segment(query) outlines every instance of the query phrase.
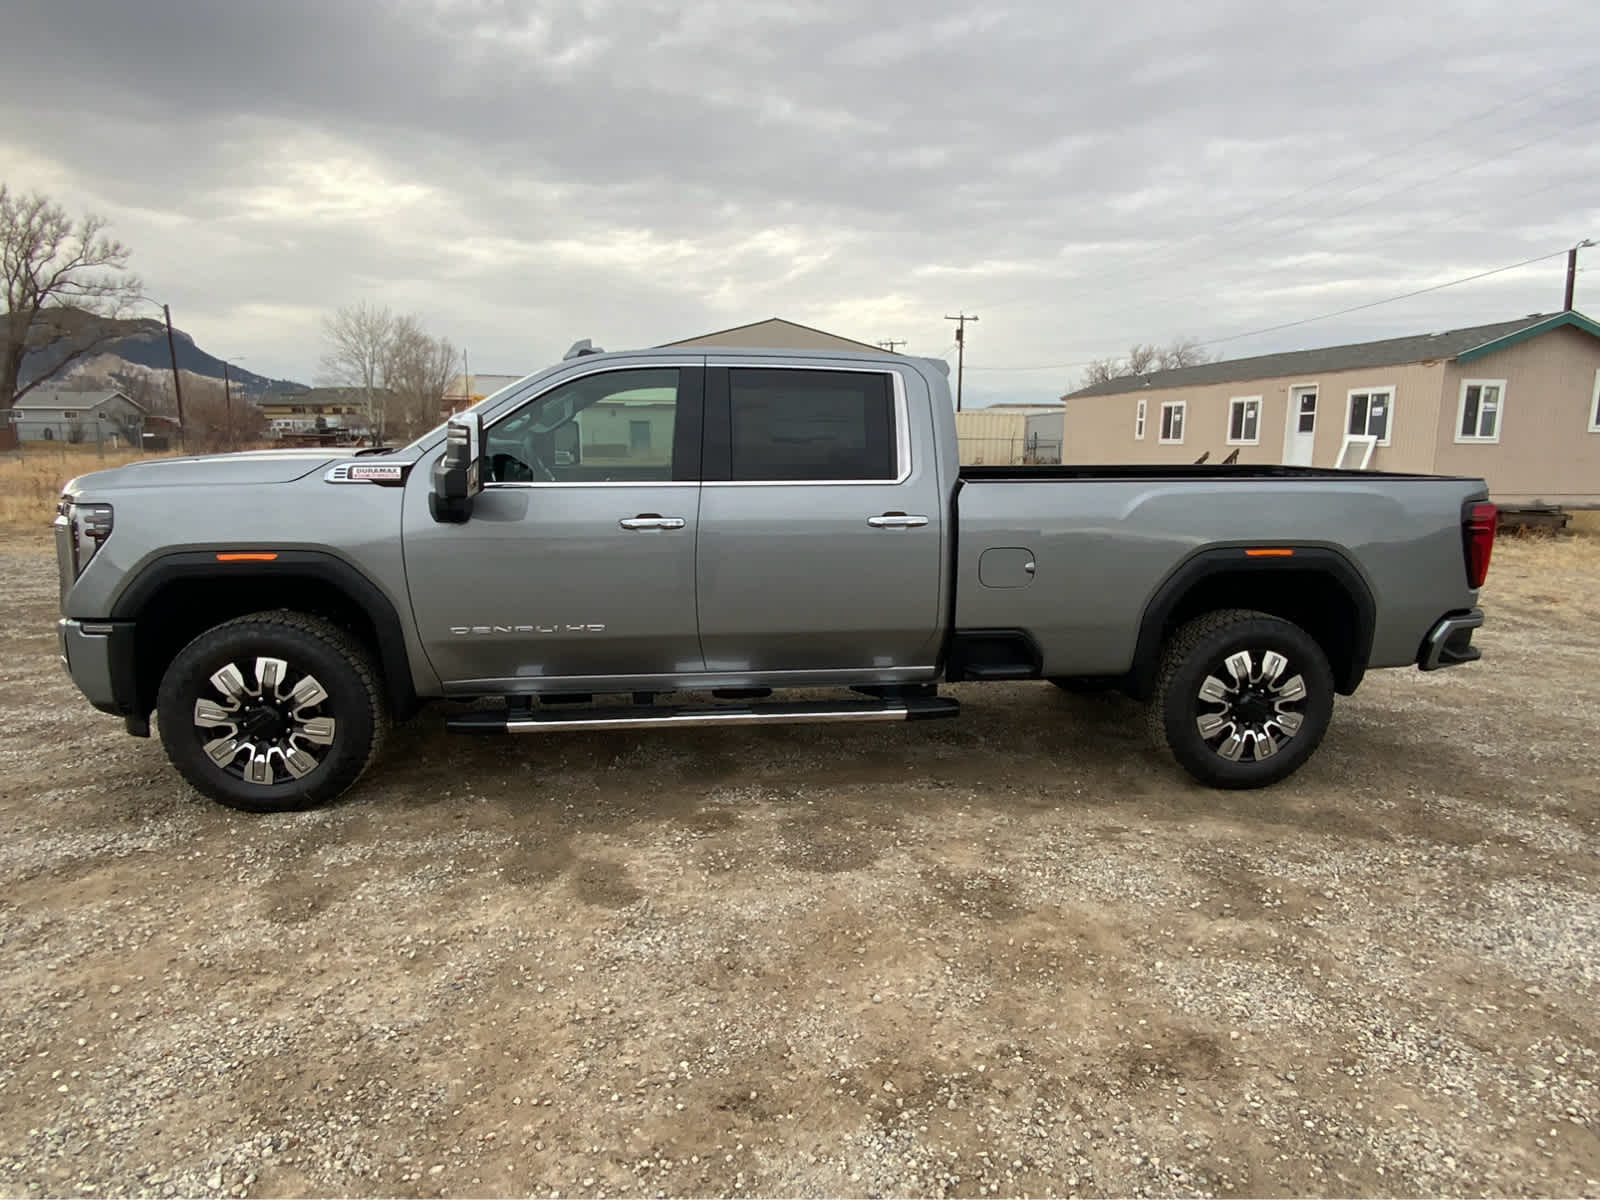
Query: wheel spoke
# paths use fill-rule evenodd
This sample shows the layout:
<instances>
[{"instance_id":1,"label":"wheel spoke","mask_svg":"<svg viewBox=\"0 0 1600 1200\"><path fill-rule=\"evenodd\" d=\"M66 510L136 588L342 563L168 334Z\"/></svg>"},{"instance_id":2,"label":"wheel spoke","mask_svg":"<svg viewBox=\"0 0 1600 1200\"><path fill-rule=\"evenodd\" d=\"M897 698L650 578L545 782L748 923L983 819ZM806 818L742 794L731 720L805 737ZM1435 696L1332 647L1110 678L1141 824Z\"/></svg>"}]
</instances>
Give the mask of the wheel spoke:
<instances>
[{"instance_id":1,"label":"wheel spoke","mask_svg":"<svg viewBox=\"0 0 1600 1200\"><path fill-rule=\"evenodd\" d=\"M235 664L230 663L210 676L210 681L223 695L237 706L252 695L242 673Z\"/></svg>"},{"instance_id":2,"label":"wheel spoke","mask_svg":"<svg viewBox=\"0 0 1600 1200\"><path fill-rule=\"evenodd\" d=\"M256 784L270 784L273 780L273 773L268 753L264 750L257 750L251 757L246 765L245 777L248 782Z\"/></svg>"},{"instance_id":3,"label":"wheel spoke","mask_svg":"<svg viewBox=\"0 0 1600 1200\"><path fill-rule=\"evenodd\" d=\"M1200 699L1210 703L1227 704L1233 691L1223 681L1214 676L1208 675L1202 684L1199 693Z\"/></svg>"},{"instance_id":4,"label":"wheel spoke","mask_svg":"<svg viewBox=\"0 0 1600 1200\"><path fill-rule=\"evenodd\" d=\"M1236 762L1240 760L1246 743L1236 727L1224 742L1217 748L1217 753L1225 759Z\"/></svg>"},{"instance_id":5,"label":"wheel spoke","mask_svg":"<svg viewBox=\"0 0 1600 1200\"><path fill-rule=\"evenodd\" d=\"M315 758L299 747L291 747L284 755L284 761L286 768L291 776L297 779L302 778L316 768L318 764Z\"/></svg>"},{"instance_id":6,"label":"wheel spoke","mask_svg":"<svg viewBox=\"0 0 1600 1200\"><path fill-rule=\"evenodd\" d=\"M334 739L336 724L335 719L330 717L317 717L303 721L290 737L302 738L314 744L324 746L331 745Z\"/></svg>"},{"instance_id":7,"label":"wheel spoke","mask_svg":"<svg viewBox=\"0 0 1600 1200\"><path fill-rule=\"evenodd\" d=\"M1288 665L1288 659L1283 655L1275 651L1268 651L1263 654L1261 674L1261 681L1269 685L1275 685L1279 677Z\"/></svg>"},{"instance_id":8,"label":"wheel spoke","mask_svg":"<svg viewBox=\"0 0 1600 1200\"><path fill-rule=\"evenodd\" d=\"M1279 703L1292 702L1305 699L1308 693L1303 676L1297 674L1274 688L1273 699Z\"/></svg>"},{"instance_id":9,"label":"wheel spoke","mask_svg":"<svg viewBox=\"0 0 1600 1200\"><path fill-rule=\"evenodd\" d=\"M1246 651L1240 651L1228 656L1225 664L1237 685L1242 686L1252 681L1254 669L1250 653Z\"/></svg>"},{"instance_id":10,"label":"wheel spoke","mask_svg":"<svg viewBox=\"0 0 1600 1200\"><path fill-rule=\"evenodd\" d=\"M194 722L197 727L208 728L228 728L232 733L237 731L237 712L229 710L209 699L201 698L196 700L194 708Z\"/></svg>"},{"instance_id":11,"label":"wheel spoke","mask_svg":"<svg viewBox=\"0 0 1600 1200\"><path fill-rule=\"evenodd\" d=\"M1225 716L1221 714L1204 714L1197 719L1197 728L1202 738L1209 741L1233 727L1233 723Z\"/></svg>"},{"instance_id":12,"label":"wheel spoke","mask_svg":"<svg viewBox=\"0 0 1600 1200\"><path fill-rule=\"evenodd\" d=\"M1286 738L1296 736L1303 724L1303 715L1290 711L1279 711L1268 723L1268 727L1275 725L1282 731Z\"/></svg>"},{"instance_id":13,"label":"wheel spoke","mask_svg":"<svg viewBox=\"0 0 1600 1200\"><path fill-rule=\"evenodd\" d=\"M1268 729L1252 735L1252 742L1254 750L1254 757L1256 761L1261 761L1276 754L1280 747Z\"/></svg>"},{"instance_id":14,"label":"wheel spoke","mask_svg":"<svg viewBox=\"0 0 1600 1200\"><path fill-rule=\"evenodd\" d=\"M313 676L307 675L300 680L291 691L289 700L296 710L313 707L328 699L328 694L321 684Z\"/></svg>"},{"instance_id":15,"label":"wheel spoke","mask_svg":"<svg viewBox=\"0 0 1600 1200\"><path fill-rule=\"evenodd\" d=\"M241 747L236 737L230 734L207 742L204 747L205 753L219 766L227 767L239 753Z\"/></svg>"},{"instance_id":16,"label":"wheel spoke","mask_svg":"<svg viewBox=\"0 0 1600 1200\"><path fill-rule=\"evenodd\" d=\"M260 694L263 698L279 699L279 687L288 672L287 664L283 659L268 657L258 657L255 662L255 672Z\"/></svg>"}]
</instances>

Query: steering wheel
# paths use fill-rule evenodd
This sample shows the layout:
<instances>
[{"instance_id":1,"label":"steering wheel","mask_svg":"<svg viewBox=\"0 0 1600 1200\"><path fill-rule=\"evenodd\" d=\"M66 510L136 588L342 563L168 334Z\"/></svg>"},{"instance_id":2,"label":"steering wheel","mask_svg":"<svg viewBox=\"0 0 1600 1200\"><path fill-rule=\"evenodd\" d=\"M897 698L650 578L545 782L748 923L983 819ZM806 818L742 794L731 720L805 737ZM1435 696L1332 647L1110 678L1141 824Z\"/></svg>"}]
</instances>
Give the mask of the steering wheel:
<instances>
[{"instance_id":1,"label":"steering wheel","mask_svg":"<svg viewBox=\"0 0 1600 1200\"><path fill-rule=\"evenodd\" d=\"M551 470L531 447L527 450L531 463L531 470L547 482L556 482L556 478Z\"/></svg>"}]
</instances>

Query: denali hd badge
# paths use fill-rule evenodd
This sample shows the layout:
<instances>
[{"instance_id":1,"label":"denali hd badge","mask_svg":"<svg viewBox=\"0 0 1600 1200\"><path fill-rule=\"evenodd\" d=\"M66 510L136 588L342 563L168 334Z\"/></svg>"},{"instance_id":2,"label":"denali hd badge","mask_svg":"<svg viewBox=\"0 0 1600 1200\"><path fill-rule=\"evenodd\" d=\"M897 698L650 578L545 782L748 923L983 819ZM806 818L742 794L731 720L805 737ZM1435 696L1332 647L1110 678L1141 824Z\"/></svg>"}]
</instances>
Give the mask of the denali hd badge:
<instances>
[{"instance_id":1,"label":"denali hd badge","mask_svg":"<svg viewBox=\"0 0 1600 1200\"><path fill-rule=\"evenodd\" d=\"M562 624L540 625L516 624L518 625L494 625L456 626L450 627L450 633L455 636L509 634L550 634L562 632L573 633L601 633L607 627L603 624Z\"/></svg>"}]
</instances>

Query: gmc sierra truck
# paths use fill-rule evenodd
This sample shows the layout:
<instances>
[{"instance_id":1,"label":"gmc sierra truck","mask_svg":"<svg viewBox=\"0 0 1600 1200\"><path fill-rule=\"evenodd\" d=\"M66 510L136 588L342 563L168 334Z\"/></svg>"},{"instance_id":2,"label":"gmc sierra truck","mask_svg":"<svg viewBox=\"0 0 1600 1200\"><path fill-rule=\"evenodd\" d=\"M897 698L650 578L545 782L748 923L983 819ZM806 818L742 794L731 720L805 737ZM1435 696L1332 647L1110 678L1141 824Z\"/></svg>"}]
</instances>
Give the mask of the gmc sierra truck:
<instances>
[{"instance_id":1,"label":"gmc sierra truck","mask_svg":"<svg viewBox=\"0 0 1600 1200\"><path fill-rule=\"evenodd\" d=\"M1151 731L1195 779L1219 788L1254 788L1284 779L1314 752L1330 722L1335 694L1351 694L1371 667L1438 668L1469 662L1496 521L1482 480L1266 466L961 467L944 362L890 354L699 349L605 354L580 343L560 364L508 387L407 446L350 454L296 450L144 461L67 483L55 523L61 587L60 655L91 704L147 737L153 712L170 762L198 791L239 810L276 811L325 803L351 787L376 754L388 728L434 698L494 702L453 708L446 726L460 732L526 733L790 722L920 720L958 715L940 683L1045 679L1067 689L1116 688L1147 704Z\"/></svg>"}]
</instances>

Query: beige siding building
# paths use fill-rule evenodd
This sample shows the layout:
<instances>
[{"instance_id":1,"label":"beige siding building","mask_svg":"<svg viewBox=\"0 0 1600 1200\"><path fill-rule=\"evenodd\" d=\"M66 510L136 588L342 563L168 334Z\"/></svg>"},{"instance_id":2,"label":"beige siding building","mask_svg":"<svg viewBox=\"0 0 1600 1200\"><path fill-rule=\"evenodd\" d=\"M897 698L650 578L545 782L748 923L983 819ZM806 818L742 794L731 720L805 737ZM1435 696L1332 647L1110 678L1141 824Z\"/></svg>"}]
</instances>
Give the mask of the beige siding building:
<instances>
[{"instance_id":1,"label":"beige siding building","mask_svg":"<svg viewBox=\"0 0 1600 1200\"><path fill-rule=\"evenodd\" d=\"M961 464L972 465L1060 464L1063 435L1064 407L1060 405L1041 406L999 405L986 408L965 410L955 415Z\"/></svg>"},{"instance_id":2,"label":"beige siding building","mask_svg":"<svg viewBox=\"0 0 1600 1200\"><path fill-rule=\"evenodd\" d=\"M1499 502L1600 506L1600 326L1580 313L1566 312L1436 334L1213 363L1092 385L1066 396L1064 460L1089 464L1224 462L1285 464L1482 476Z\"/></svg>"}]
</instances>

